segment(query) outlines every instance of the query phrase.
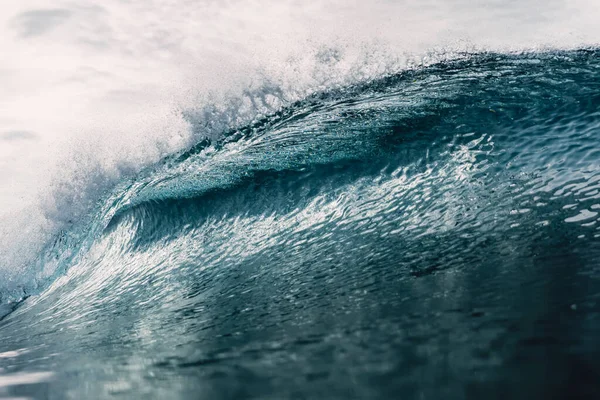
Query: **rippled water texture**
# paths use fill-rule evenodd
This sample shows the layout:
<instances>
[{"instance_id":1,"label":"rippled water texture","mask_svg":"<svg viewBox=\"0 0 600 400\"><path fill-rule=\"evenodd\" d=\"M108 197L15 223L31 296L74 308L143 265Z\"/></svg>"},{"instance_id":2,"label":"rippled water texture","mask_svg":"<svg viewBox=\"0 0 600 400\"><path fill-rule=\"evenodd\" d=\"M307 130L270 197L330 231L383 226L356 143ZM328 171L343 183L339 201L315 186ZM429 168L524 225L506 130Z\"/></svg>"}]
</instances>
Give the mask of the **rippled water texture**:
<instances>
[{"instance_id":1,"label":"rippled water texture","mask_svg":"<svg viewBox=\"0 0 600 400\"><path fill-rule=\"evenodd\" d=\"M224 140L203 142L120 185L101 205L91 222L63 233L40 257L40 265L51 264L58 271L41 292L28 298L0 322L0 397L73 398L356 398L450 399L469 398L594 398L600 387L600 51L579 51L515 55L483 54L313 96L245 128L227 133Z\"/></svg>"}]
</instances>

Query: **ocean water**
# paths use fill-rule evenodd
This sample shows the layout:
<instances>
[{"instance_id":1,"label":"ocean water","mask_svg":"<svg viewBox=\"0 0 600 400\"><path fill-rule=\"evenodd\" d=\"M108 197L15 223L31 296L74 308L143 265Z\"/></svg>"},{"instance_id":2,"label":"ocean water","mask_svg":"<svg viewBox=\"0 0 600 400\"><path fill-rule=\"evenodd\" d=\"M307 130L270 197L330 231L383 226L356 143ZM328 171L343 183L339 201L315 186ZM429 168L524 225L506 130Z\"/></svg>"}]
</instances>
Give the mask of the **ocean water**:
<instances>
[{"instance_id":1,"label":"ocean water","mask_svg":"<svg viewBox=\"0 0 600 400\"><path fill-rule=\"evenodd\" d=\"M594 1L568 2L403 2L343 3L189 2L65 3L49 10L34 2L5 7L8 28L0 44L14 52L0 73L3 86L0 140L0 202L0 399L122 398L227 399L397 398L408 399L522 398L593 399L600 396L600 30L596 26L600 13Z\"/></svg>"}]
</instances>

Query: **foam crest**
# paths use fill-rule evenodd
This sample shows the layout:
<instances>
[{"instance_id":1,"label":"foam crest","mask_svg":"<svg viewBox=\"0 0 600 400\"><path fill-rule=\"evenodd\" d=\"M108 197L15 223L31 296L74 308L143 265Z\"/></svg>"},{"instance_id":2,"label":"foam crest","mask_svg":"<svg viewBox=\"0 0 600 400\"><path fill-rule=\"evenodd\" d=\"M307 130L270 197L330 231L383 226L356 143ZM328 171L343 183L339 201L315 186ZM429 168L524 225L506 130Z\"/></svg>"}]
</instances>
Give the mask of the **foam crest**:
<instances>
[{"instance_id":1,"label":"foam crest","mask_svg":"<svg viewBox=\"0 0 600 400\"><path fill-rule=\"evenodd\" d=\"M406 69L456 57L465 52L488 50L508 52L544 48L572 48L593 45L598 40L600 12L594 0L510 2L489 1L474 6L468 1L385 2L319 1L302 6L293 0L274 3L256 0L224 3L211 1L90 1L76 3L62 2L49 9L44 2L32 0L0 6L3 18L0 46L8 57L1 70L0 121L0 227L0 293L12 293L12 299L26 294L37 286L37 280L54 272L51 267L34 263L44 247L77 225L86 225L100 199L107 197L116 184L132 177L171 154L182 152L207 137L214 139L225 132L257 120L311 94L368 81Z\"/></svg>"}]
</instances>

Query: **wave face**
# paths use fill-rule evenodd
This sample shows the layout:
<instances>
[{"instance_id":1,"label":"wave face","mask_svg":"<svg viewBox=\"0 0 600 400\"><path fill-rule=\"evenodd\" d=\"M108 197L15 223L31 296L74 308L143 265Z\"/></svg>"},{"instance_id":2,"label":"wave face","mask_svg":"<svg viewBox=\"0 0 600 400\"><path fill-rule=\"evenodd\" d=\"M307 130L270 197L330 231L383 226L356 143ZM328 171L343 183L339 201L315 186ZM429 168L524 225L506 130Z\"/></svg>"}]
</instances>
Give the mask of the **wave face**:
<instances>
[{"instance_id":1,"label":"wave face","mask_svg":"<svg viewBox=\"0 0 600 400\"><path fill-rule=\"evenodd\" d=\"M0 395L47 398L134 397L155 398L456 398L475 397L530 398L565 397L590 398L600 390L600 124L600 49L513 55L480 54L312 96L244 128L228 132L218 140L206 140L119 185L85 225L62 233L39 257L40 265L52 264L55 272L38 293L20 304L4 304L6 316L0 324ZM3 386L3 374L21 383Z\"/></svg>"}]
</instances>

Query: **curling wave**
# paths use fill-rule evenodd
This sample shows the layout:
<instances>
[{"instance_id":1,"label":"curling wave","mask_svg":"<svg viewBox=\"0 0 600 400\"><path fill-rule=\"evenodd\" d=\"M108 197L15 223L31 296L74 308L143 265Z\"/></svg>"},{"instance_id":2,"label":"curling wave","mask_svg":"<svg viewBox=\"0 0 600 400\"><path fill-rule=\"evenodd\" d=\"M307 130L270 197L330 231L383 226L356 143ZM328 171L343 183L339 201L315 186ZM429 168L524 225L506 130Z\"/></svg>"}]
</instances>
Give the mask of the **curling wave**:
<instances>
[{"instance_id":1,"label":"curling wave","mask_svg":"<svg viewBox=\"0 0 600 400\"><path fill-rule=\"evenodd\" d=\"M535 358L540 346L547 351L549 374L564 378L568 367L599 375L600 303L597 299L600 273L600 50L587 50L518 54L479 54L332 91L316 94L243 128L231 130L215 140L205 140L120 184L109 197L102 199L91 219L62 233L38 257L39 268L53 270L52 277L36 280L32 298L5 304L6 311L17 308L0 323L1 351L28 349L10 360L17 370L29 368L27 362L43 354L53 354L35 367L67 376L83 366L92 379L33 385L30 389L83 395L102 390L117 397L144 390L156 397L175 391L185 398L201 388L207 398L282 394L276 397L348 395L348 379L356 383L353 394L362 398L387 397L399 390L416 399L423 390L432 398L455 392L455 386L468 381L477 393L503 381L518 382L536 363L518 363L521 356ZM545 378L529 373L524 391L541 396L545 390L573 390L574 382L558 379L550 387L540 384ZM599 388L587 380L576 389L586 396ZM125 373L128 383L117 391L113 387Z\"/></svg>"}]
</instances>

